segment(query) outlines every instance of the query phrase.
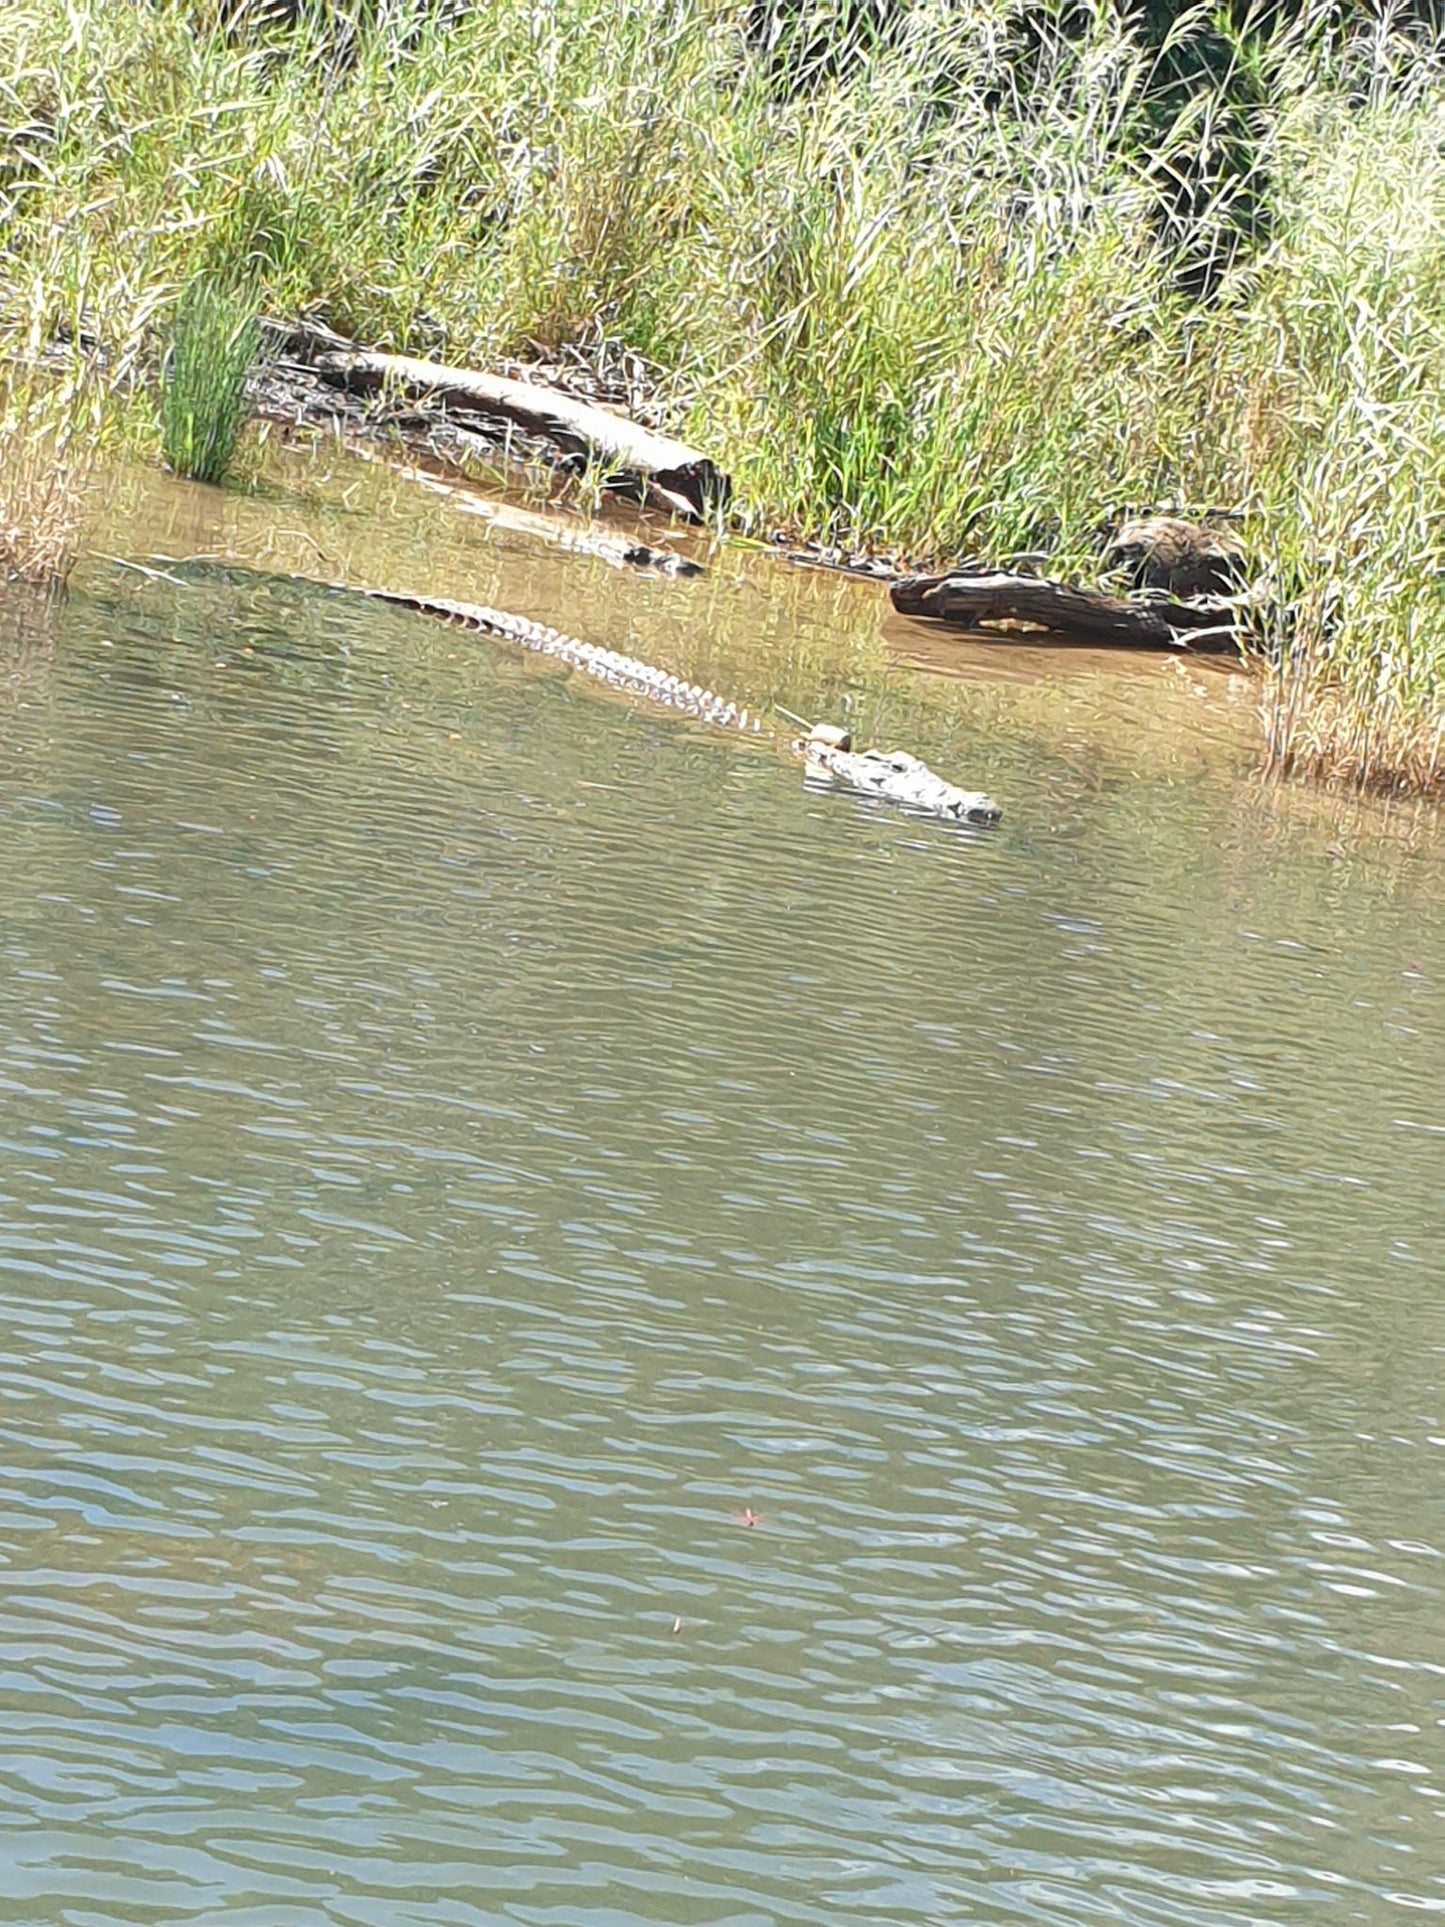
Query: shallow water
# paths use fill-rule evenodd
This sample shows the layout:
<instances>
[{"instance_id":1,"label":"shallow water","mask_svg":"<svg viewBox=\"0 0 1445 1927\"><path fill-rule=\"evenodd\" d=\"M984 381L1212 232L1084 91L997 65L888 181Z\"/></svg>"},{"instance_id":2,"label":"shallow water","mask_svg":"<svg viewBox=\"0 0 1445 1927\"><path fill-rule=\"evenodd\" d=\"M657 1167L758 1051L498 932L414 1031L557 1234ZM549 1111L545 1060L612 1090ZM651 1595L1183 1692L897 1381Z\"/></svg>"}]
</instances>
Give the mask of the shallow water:
<instances>
[{"instance_id":1,"label":"shallow water","mask_svg":"<svg viewBox=\"0 0 1445 1927\"><path fill-rule=\"evenodd\" d=\"M0 1920L18 1923L606 1927L635 1923L1378 1923L1444 1907L1445 1307L1445 1023L1439 846L1289 809L1254 787L1227 708L1209 755L1158 725L1120 736L1144 669L1053 709L888 668L899 641L851 587L718 563L703 585L628 582L599 564L489 540L463 580L441 523L387 523L279 488L259 502L159 489L117 511L130 556L224 548L255 565L330 544L315 572L451 570L445 589L524 608L752 697L855 702L960 781L987 783L1009 812L990 838L805 789L795 767L395 610L199 565L161 582L95 563L65 609L0 613Z\"/></svg>"}]
</instances>

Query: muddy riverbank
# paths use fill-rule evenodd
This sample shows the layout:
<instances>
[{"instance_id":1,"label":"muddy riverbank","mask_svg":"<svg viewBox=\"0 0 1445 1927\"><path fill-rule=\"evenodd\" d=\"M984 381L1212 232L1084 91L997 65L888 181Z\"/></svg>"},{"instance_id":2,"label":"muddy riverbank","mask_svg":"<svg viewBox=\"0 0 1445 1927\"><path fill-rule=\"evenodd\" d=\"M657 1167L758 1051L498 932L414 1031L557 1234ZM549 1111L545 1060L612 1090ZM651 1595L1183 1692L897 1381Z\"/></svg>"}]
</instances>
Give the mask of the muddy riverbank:
<instances>
[{"instance_id":1,"label":"muddy riverbank","mask_svg":"<svg viewBox=\"0 0 1445 1927\"><path fill-rule=\"evenodd\" d=\"M101 554L217 555L262 568L487 602L621 648L639 643L668 669L731 692L754 708L777 702L812 714L871 711L881 724L919 712L923 729L946 728L967 711L991 721L1037 722L1108 737L1136 722L1135 751L1190 761L1229 746L1240 765L1249 761L1255 688L1250 676L1207 661L956 637L891 611L881 584L798 568L760 544L723 540L614 502L591 518L574 507L482 488L442 469L416 473L411 456L394 465L378 449L367 459L324 440L309 449L271 442L255 487L220 493L135 469L117 475L107 489L93 544ZM637 544L676 553L704 570L697 580L676 581L647 570L620 569L596 549Z\"/></svg>"}]
</instances>

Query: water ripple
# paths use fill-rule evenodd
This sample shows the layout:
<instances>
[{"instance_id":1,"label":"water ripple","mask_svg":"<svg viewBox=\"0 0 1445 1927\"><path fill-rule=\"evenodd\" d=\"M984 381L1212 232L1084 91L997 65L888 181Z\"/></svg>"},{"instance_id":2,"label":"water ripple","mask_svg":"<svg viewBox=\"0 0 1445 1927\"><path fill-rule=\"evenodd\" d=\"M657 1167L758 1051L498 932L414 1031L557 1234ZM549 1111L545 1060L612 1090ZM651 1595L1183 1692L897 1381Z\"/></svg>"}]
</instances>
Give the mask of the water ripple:
<instances>
[{"instance_id":1,"label":"water ripple","mask_svg":"<svg viewBox=\"0 0 1445 1927\"><path fill-rule=\"evenodd\" d=\"M807 795L788 766L609 703L383 610L211 582L151 607L152 588L73 601L41 669L45 695L0 717L4 979L0 981L0 1921L385 1925L891 1922L1372 1923L1441 1907L1442 1335L1436 1289L1445 1025L1426 959L1440 904L1359 889L1349 918L1316 882L1240 848L1206 779L1102 794L1042 763L1008 788L1052 795L1065 827L970 845L850 799Z\"/></svg>"}]
</instances>

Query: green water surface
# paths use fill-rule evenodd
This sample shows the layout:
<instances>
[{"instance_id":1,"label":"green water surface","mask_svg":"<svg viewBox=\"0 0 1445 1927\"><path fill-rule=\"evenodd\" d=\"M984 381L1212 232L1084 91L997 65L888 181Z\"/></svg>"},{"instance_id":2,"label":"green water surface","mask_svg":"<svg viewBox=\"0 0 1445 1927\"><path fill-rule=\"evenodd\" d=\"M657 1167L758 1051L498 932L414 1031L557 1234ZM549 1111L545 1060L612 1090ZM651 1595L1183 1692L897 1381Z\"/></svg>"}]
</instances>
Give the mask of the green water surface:
<instances>
[{"instance_id":1,"label":"green water surface","mask_svg":"<svg viewBox=\"0 0 1445 1927\"><path fill-rule=\"evenodd\" d=\"M1138 769L940 715L920 747L1006 803L1003 831L975 837L803 786L798 769L396 611L196 564L167 582L96 564L61 610L5 605L0 696L0 1920L22 1927L491 1927L776 1927L1394 1922L1445 1909L1445 1257L1445 898L1431 852L1288 826L1233 771Z\"/></svg>"}]
</instances>

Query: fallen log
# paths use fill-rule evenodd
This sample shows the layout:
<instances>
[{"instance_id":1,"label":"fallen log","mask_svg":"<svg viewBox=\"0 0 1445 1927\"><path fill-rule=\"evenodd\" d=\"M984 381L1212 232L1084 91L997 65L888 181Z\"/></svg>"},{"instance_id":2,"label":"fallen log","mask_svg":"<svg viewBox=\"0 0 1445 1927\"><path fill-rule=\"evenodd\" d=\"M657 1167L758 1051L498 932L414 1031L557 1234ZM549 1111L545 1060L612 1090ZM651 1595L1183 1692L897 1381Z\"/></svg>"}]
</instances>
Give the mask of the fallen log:
<instances>
[{"instance_id":1,"label":"fallen log","mask_svg":"<svg viewBox=\"0 0 1445 1927\"><path fill-rule=\"evenodd\" d=\"M372 392L389 386L453 409L462 409L513 422L533 433L545 436L567 452L600 461L606 467L609 486L645 499L655 498L688 519L703 520L729 500L730 481L705 455L681 442L656 434L606 409L534 383L376 351L352 350L325 353L314 362L317 374L334 385L352 392Z\"/></svg>"},{"instance_id":2,"label":"fallen log","mask_svg":"<svg viewBox=\"0 0 1445 1927\"><path fill-rule=\"evenodd\" d=\"M1221 598L1183 602L1164 597L1126 600L1073 584L1003 571L977 570L942 576L911 576L893 583L889 594L898 613L932 619L972 631L997 622L1024 623L1077 643L1229 653L1238 647L1238 615L1233 603Z\"/></svg>"}]
</instances>

